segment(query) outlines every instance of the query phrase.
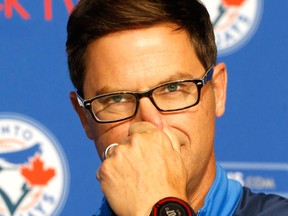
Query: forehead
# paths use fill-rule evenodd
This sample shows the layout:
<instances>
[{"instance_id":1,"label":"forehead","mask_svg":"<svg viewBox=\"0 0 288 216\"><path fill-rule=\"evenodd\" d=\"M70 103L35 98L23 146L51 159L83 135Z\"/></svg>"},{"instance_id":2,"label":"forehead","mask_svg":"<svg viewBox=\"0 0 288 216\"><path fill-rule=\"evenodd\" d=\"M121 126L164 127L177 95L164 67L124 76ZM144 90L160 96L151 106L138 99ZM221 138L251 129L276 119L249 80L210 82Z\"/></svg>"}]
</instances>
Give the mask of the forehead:
<instances>
[{"instance_id":1,"label":"forehead","mask_svg":"<svg viewBox=\"0 0 288 216\"><path fill-rule=\"evenodd\" d=\"M96 94L122 90L144 90L158 84L169 81L182 78L189 78L196 77L202 74L204 70L200 62L195 53L194 47L191 43L187 32L183 30L176 30L177 26L170 24L154 26L149 28L129 30L110 34L94 41L89 46L87 50L86 67L86 76L84 82L84 95L93 96Z\"/></svg>"}]
</instances>

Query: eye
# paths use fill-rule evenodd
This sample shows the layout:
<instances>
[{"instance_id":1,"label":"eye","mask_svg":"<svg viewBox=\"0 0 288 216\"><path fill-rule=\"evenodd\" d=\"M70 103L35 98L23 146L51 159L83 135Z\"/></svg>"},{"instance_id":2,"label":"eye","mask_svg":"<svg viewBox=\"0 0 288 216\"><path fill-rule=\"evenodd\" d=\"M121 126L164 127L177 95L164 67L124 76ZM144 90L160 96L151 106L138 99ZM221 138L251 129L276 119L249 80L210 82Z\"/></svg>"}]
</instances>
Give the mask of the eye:
<instances>
[{"instance_id":1,"label":"eye","mask_svg":"<svg viewBox=\"0 0 288 216\"><path fill-rule=\"evenodd\" d=\"M104 105L104 104L107 105L117 104L127 102L128 99L127 96L120 94L116 95L113 95L102 98L104 99L100 102Z\"/></svg>"},{"instance_id":2,"label":"eye","mask_svg":"<svg viewBox=\"0 0 288 216\"><path fill-rule=\"evenodd\" d=\"M174 82L168 83L155 89L154 93L153 94L154 96L158 96L156 95L163 97L163 96L172 97L172 96L176 98L185 94L190 94L192 93L194 88L195 88L195 84L192 82L185 82L181 81L183 82Z\"/></svg>"},{"instance_id":3,"label":"eye","mask_svg":"<svg viewBox=\"0 0 288 216\"><path fill-rule=\"evenodd\" d=\"M111 101L112 103L115 102L117 103L122 101L124 97L122 96L124 95L115 95L111 97L110 96L109 101Z\"/></svg>"},{"instance_id":4,"label":"eye","mask_svg":"<svg viewBox=\"0 0 288 216\"><path fill-rule=\"evenodd\" d=\"M184 87L185 89L185 85L182 84L184 83L175 82L173 83L169 83L161 87L156 91L160 94L174 93L175 91L175 93L183 90Z\"/></svg>"},{"instance_id":5,"label":"eye","mask_svg":"<svg viewBox=\"0 0 288 216\"><path fill-rule=\"evenodd\" d=\"M135 97L131 94L113 94L115 95L106 96L98 99L96 103L97 103L103 106L107 106L118 105L116 106L122 105L126 105L128 103L135 103Z\"/></svg>"},{"instance_id":6,"label":"eye","mask_svg":"<svg viewBox=\"0 0 288 216\"><path fill-rule=\"evenodd\" d=\"M177 83L169 83L171 84L167 84L166 87L167 91L169 92L173 92L178 90L179 86L179 84Z\"/></svg>"}]
</instances>

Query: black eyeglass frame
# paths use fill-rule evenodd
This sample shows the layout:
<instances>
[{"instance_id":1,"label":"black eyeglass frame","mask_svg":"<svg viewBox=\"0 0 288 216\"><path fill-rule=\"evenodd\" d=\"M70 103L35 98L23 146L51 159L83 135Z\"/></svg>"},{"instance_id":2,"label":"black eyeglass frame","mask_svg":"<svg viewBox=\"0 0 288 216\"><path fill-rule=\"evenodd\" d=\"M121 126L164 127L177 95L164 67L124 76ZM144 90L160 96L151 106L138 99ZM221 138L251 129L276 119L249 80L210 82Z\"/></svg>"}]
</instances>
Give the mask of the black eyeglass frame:
<instances>
[{"instance_id":1,"label":"black eyeglass frame","mask_svg":"<svg viewBox=\"0 0 288 216\"><path fill-rule=\"evenodd\" d=\"M138 110L139 104L139 100L144 97L148 97L152 103L157 109L158 110L162 112L170 112L183 110L197 105L198 104L200 100L201 90L207 82L211 80L212 79L214 70L213 69L214 65L212 65L205 73L202 78L195 79L191 79L179 80L174 81L161 84L154 87L153 88L143 92L122 91L117 92L102 94L85 100L80 96L78 91L76 91L77 98L79 105L87 109L91 114L96 122L101 123L112 123L126 120L135 116ZM196 84L197 88L198 95L197 99L194 104L185 107L174 109L162 109L158 107L152 96L154 90L158 88L166 85L172 83L180 83L183 82L192 82ZM97 118L92 109L92 102L97 99L108 96L114 95L116 94L129 94L133 95L136 99L136 103L135 110L133 114L127 117L115 120L101 120Z\"/></svg>"}]
</instances>

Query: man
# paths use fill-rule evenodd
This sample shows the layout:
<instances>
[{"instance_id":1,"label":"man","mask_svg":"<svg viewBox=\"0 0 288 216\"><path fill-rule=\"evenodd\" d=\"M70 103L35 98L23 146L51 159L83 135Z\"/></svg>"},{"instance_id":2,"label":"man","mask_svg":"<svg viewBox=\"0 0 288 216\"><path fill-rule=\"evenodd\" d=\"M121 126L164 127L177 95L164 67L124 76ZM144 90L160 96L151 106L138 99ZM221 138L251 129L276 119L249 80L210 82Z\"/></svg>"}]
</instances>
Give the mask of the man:
<instances>
[{"instance_id":1,"label":"man","mask_svg":"<svg viewBox=\"0 0 288 216\"><path fill-rule=\"evenodd\" d=\"M213 31L208 12L202 4L196 0L81 0L71 15L67 27L68 34L67 45L68 61L71 79L77 91L70 94L71 101L79 116L88 137L94 141L99 155L103 161L97 172L97 178L100 182L106 200L97 215L196 215L223 216L232 215L288 215L288 203L286 199L276 196L265 196L261 194L253 194L236 181L228 180L223 169L216 163L214 149L215 119L223 114L225 110L227 77L225 63L216 64L216 48Z\"/></svg>"}]
</instances>

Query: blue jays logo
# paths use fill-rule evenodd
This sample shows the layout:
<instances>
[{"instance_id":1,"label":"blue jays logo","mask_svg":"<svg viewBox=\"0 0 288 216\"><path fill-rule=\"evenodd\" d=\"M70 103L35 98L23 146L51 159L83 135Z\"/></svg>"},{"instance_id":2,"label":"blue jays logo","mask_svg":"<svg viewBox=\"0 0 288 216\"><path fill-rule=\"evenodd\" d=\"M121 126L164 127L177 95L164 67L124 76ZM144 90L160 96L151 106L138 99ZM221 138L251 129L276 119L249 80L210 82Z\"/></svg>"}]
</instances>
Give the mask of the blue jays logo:
<instances>
[{"instance_id":1,"label":"blue jays logo","mask_svg":"<svg viewBox=\"0 0 288 216\"><path fill-rule=\"evenodd\" d=\"M19 115L11 114L0 114L0 216L29 215L55 215L59 214L66 200L69 184L68 179L69 175L65 156L53 136L45 129L33 120Z\"/></svg>"},{"instance_id":2,"label":"blue jays logo","mask_svg":"<svg viewBox=\"0 0 288 216\"><path fill-rule=\"evenodd\" d=\"M209 12L214 29L218 51L218 55L226 55L236 51L245 45L252 37L257 29L262 13L262 0L203 0L203 2L207 8Z\"/></svg>"}]
</instances>

